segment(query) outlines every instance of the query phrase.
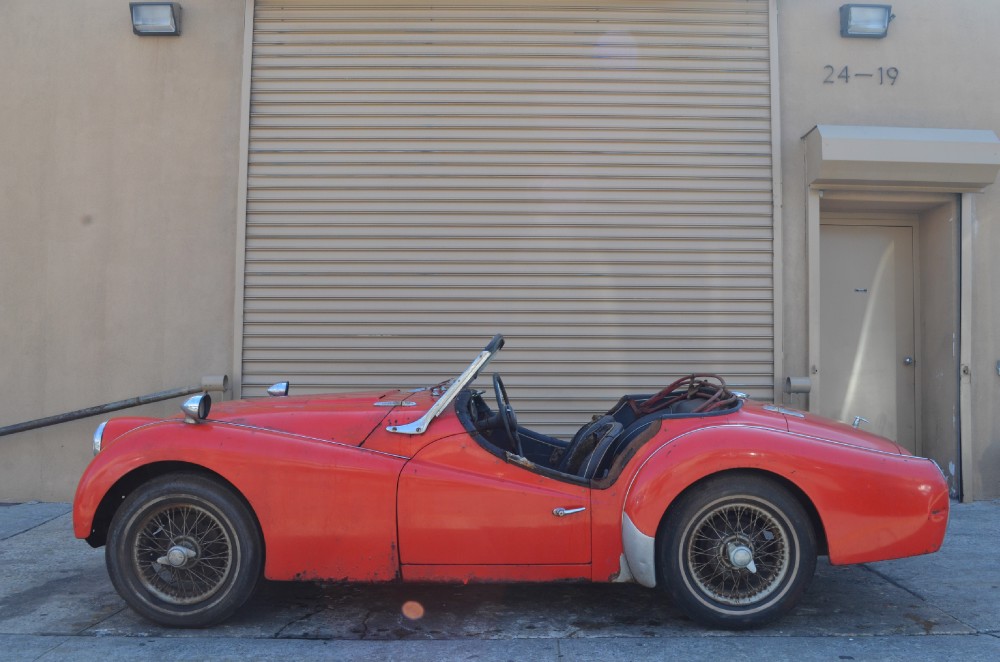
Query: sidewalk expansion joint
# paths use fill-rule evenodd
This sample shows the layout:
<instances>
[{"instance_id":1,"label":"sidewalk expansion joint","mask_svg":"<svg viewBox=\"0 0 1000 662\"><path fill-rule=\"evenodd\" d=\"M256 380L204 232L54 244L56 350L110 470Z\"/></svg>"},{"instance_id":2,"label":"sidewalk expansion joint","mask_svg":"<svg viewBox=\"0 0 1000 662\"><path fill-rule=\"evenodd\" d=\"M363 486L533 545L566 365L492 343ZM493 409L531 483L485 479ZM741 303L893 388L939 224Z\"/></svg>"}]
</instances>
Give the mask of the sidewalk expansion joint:
<instances>
[{"instance_id":1,"label":"sidewalk expansion joint","mask_svg":"<svg viewBox=\"0 0 1000 662\"><path fill-rule=\"evenodd\" d=\"M862 567L892 585L904 591L939 610L958 623L973 631L966 636L972 635L993 634L981 630L975 626L958 617L930 601L926 597L873 568L867 564L861 564Z\"/></svg>"},{"instance_id":2,"label":"sidewalk expansion joint","mask_svg":"<svg viewBox=\"0 0 1000 662\"><path fill-rule=\"evenodd\" d=\"M897 581L885 574L875 569L868 564L861 564L861 567L877 576L892 585L910 594L924 602L928 602L927 598L910 588Z\"/></svg>"},{"instance_id":3,"label":"sidewalk expansion joint","mask_svg":"<svg viewBox=\"0 0 1000 662\"><path fill-rule=\"evenodd\" d=\"M98 630L100 625L112 618L121 614L129 608L126 606L122 606L121 608L85 627L71 636L96 636L93 634L87 632L90 630Z\"/></svg>"},{"instance_id":4,"label":"sidewalk expansion joint","mask_svg":"<svg viewBox=\"0 0 1000 662\"><path fill-rule=\"evenodd\" d=\"M34 525L6 536L0 538L0 542L12 539L16 537L32 531L62 517L72 516L72 513L66 512L67 513L62 513L40 522Z\"/></svg>"}]
</instances>

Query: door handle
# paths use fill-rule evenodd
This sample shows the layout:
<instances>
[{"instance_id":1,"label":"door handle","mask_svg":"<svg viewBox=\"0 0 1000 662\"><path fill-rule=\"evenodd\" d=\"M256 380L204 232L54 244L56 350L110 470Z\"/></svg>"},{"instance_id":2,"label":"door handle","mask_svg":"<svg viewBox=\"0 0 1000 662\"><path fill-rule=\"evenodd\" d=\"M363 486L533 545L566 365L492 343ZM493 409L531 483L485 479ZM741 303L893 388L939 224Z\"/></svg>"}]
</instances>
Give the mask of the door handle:
<instances>
[{"instance_id":1,"label":"door handle","mask_svg":"<svg viewBox=\"0 0 1000 662\"><path fill-rule=\"evenodd\" d=\"M552 514L557 517L564 517L568 515L576 514L584 511L587 509L584 507L568 508L561 507L553 509Z\"/></svg>"},{"instance_id":2,"label":"door handle","mask_svg":"<svg viewBox=\"0 0 1000 662\"><path fill-rule=\"evenodd\" d=\"M903 364L906 366L911 366L915 365L915 361L914 357L910 356L905 356L903 359Z\"/></svg>"}]
</instances>

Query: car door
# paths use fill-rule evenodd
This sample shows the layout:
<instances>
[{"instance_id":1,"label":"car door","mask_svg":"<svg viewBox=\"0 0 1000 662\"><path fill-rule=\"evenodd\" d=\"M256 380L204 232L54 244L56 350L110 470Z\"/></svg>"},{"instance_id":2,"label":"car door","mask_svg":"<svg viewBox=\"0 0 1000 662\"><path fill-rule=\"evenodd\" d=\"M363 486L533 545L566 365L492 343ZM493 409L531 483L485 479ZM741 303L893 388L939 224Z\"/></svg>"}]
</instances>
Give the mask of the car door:
<instances>
[{"instance_id":1,"label":"car door","mask_svg":"<svg viewBox=\"0 0 1000 662\"><path fill-rule=\"evenodd\" d=\"M587 576L591 558L590 491L587 486L557 480L510 462L487 451L467 435L457 435L433 443L421 450L402 470L398 488L398 523L400 559L404 566L404 578L407 565L457 566L492 566L481 574L486 578L505 579L505 567L512 573L511 578L528 579L526 575L517 573L514 566L580 566L579 572L568 572L569 576ZM552 576L567 577L566 568Z\"/></svg>"}]
</instances>

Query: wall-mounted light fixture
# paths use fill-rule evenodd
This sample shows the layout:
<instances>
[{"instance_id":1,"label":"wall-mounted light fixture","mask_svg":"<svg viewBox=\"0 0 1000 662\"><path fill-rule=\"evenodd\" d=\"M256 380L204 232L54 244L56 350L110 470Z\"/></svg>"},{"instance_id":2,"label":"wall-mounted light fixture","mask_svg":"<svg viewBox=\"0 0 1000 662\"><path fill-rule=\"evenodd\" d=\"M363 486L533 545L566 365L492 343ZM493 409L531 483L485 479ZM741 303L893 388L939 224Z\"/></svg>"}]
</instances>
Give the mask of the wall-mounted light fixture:
<instances>
[{"instance_id":1,"label":"wall-mounted light fixture","mask_svg":"<svg viewBox=\"0 0 1000 662\"><path fill-rule=\"evenodd\" d=\"M179 36L181 29L181 5L176 2L129 2L133 29L134 33L141 36Z\"/></svg>"},{"instance_id":2,"label":"wall-mounted light fixture","mask_svg":"<svg viewBox=\"0 0 1000 662\"><path fill-rule=\"evenodd\" d=\"M877 4L845 4L840 7L840 37L882 38L886 36L889 23L895 17L891 11L891 5Z\"/></svg>"}]
</instances>

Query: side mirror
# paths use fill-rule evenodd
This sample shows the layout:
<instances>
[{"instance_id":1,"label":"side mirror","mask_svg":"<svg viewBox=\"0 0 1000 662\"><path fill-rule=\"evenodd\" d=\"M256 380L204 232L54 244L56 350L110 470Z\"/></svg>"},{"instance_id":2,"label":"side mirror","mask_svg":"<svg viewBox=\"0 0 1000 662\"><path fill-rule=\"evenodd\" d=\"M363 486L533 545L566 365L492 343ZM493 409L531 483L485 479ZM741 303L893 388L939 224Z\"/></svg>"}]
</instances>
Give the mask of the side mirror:
<instances>
[{"instance_id":1,"label":"side mirror","mask_svg":"<svg viewBox=\"0 0 1000 662\"><path fill-rule=\"evenodd\" d=\"M192 424L197 424L203 421L208 417L211 407L211 397L206 393L193 396L184 402L181 408L185 415L185 422Z\"/></svg>"},{"instance_id":2,"label":"side mirror","mask_svg":"<svg viewBox=\"0 0 1000 662\"><path fill-rule=\"evenodd\" d=\"M275 384L268 388L267 391L268 395L274 397L283 397L288 395L290 384L288 381L282 381Z\"/></svg>"}]
</instances>

